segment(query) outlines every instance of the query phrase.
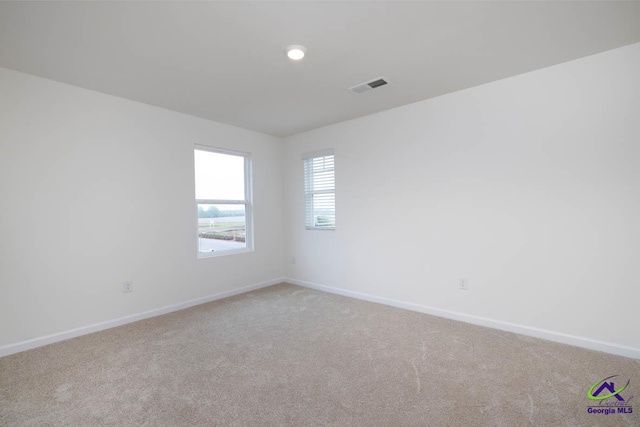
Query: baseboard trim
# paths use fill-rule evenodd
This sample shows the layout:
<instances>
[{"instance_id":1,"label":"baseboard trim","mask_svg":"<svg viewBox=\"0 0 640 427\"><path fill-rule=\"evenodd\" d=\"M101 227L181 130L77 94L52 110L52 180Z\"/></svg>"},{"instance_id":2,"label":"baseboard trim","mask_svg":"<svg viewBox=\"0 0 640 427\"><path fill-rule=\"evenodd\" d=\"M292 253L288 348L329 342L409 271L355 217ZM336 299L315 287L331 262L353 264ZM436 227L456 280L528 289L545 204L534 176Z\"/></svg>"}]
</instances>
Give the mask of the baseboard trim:
<instances>
[{"instance_id":1,"label":"baseboard trim","mask_svg":"<svg viewBox=\"0 0 640 427\"><path fill-rule=\"evenodd\" d=\"M636 359L640 359L640 349L592 339L520 325L478 316L471 315L403 301L385 298L363 293L327 286L301 280L285 277L285 282L308 288L344 296L428 314L440 317L519 334L551 341Z\"/></svg>"},{"instance_id":2,"label":"baseboard trim","mask_svg":"<svg viewBox=\"0 0 640 427\"><path fill-rule=\"evenodd\" d=\"M277 278L271 280L194 299L176 304L155 309L136 314L126 316L111 320L77 328L4 346L0 347L0 357L2 357L73 338L112 328L145 319L162 315L181 310L198 305L222 299L285 282L285 278Z\"/></svg>"}]
</instances>

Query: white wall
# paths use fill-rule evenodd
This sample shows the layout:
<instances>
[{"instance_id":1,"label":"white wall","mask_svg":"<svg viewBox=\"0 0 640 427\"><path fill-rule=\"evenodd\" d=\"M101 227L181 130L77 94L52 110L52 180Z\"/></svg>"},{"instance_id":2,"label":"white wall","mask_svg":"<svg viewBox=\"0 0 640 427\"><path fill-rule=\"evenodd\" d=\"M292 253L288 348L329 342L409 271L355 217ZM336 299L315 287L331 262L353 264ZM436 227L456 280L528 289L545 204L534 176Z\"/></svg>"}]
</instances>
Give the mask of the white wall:
<instances>
[{"instance_id":1,"label":"white wall","mask_svg":"<svg viewBox=\"0 0 640 427\"><path fill-rule=\"evenodd\" d=\"M26 340L40 337L282 277L282 144L280 139L70 86L0 68L0 347ZM194 143L248 152L253 156L255 223L255 251L251 253L196 260L193 159ZM134 280L134 292L123 295L121 281Z\"/></svg>"},{"instance_id":2,"label":"white wall","mask_svg":"<svg viewBox=\"0 0 640 427\"><path fill-rule=\"evenodd\" d=\"M285 254L289 277L316 284L549 331L629 347L640 353L640 278L640 167L640 44L634 45L287 138L285 150L285 218L286 227ZM337 192L337 228L335 232L304 230L302 153L335 147ZM470 291L457 290L457 278L468 277ZM376 95L374 91L359 95L362 103Z\"/></svg>"},{"instance_id":3,"label":"white wall","mask_svg":"<svg viewBox=\"0 0 640 427\"><path fill-rule=\"evenodd\" d=\"M278 278L282 276L354 292L596 340L640 350L639 280L634 268L640 264L640 172L636 163L640 157L640 43L628 47L287 138L284 153L279 139L0 68L0 347ZM253 153L256 250L252 253L198 260L195 253L192 150L195 143ZM331 147L336 150L338 223L336 232L303 230L302 153ZM122 294L121 281L133 279L135 292ZM455 288L458 277L469 277L470 291ZM360 94L362 103L376 92ZM287 225L282 247L283 219Z\"/></svg>"}]
</instances>

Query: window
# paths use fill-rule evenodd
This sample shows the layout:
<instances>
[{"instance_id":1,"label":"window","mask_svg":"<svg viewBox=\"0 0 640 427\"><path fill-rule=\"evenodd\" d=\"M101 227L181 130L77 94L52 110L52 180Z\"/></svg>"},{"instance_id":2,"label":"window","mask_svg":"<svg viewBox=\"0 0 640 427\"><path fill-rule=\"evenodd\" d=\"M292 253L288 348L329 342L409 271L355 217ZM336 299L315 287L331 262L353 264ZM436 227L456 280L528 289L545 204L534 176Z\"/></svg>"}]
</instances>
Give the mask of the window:
<instances>
[{"instance_id":1,"label":"window","mask_svg":"<svg viewBox=\"0 0 640 427\"><path fill-rule=\"evenodd\" d=\"M248 154L231 152L201 147L197 147L194 152L195 176L195 194L197 209L197 225L198 257L201 258L224 254L252 251L252 214L250 186L250 159Z\"/></svg>"},{"instance_id":2,"label":"window","mask_svg":"<svg viewBox=\"0 0 640 427\"><path fill-rule=\"evenodd\" d=\"M334 156L333 152L324 152L322 153L309 155L304 158L305 198L305 220L307 229L314 229L335 230L335 188L334 165Z\"/></svg>"}]
</instances>

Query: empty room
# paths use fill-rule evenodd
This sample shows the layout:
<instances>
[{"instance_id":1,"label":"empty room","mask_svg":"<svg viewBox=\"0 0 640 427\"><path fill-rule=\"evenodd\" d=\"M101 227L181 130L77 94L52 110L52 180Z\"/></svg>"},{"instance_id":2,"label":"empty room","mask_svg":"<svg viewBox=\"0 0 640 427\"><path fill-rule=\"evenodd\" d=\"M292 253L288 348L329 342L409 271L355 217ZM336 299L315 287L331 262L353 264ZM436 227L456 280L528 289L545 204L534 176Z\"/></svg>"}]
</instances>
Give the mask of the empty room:
<instances>
[{"instance_id":1,"label":"empty room","mask_svg":"<svg viewBox=\"0 0 640 427\"><path fill-rule=\"evenodd\" d=\"M640 426L640 1L271 1L0 1L0 426Z\"/></svg>"}]
</instances>

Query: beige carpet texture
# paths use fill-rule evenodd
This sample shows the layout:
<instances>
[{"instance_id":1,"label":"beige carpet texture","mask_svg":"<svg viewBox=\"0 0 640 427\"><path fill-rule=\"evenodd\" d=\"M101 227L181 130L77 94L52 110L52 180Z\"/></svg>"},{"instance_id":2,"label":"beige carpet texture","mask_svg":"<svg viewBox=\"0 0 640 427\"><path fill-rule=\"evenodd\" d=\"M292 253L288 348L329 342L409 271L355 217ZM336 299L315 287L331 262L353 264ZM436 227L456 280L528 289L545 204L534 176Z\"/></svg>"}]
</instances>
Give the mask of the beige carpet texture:
<instances>
[{"instance_id":1,"label":"beige carpet texture","mask_svg":"<svg viewBox=\"0 0 640 427\"><path fill-rule=\"evenodd\" d=\"M0 359L0 426L553 426L640 425L640 361L541 340L281 283L264 289L20 353ZM591 387L595 398L611 394L606 385L617 391L629 381L628 387L615 396L598 401L586 397ZM589 407L614 409L614 413L589 413ZM621 402L617 395L632 413L617 413Z\"/></svg>"}]
</instances>

